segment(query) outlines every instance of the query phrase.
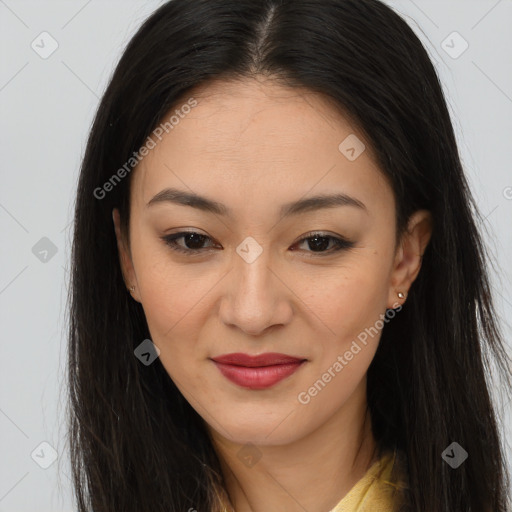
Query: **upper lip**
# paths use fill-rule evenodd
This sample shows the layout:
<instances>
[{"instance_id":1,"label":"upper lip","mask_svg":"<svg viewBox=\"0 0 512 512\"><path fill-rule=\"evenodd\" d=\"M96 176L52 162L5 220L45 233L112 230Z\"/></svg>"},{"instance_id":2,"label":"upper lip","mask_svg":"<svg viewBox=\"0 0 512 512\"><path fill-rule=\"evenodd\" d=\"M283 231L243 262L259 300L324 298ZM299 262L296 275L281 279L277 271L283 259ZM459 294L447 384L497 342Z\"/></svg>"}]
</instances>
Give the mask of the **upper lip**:
<instances>
[{"instance_id":1,"label":"upper lip","mask_svg":"<svg viewBox=\"0 0 512 512\"><path fill-rule=\"evenodd\" d=\"M264 353L259 355L253 356L243 353L231 353L211 358L215 361L221 363L249 367L258 367L302 362L306 359L303 358L290 356L285 354L277 353Z\"/></svg>"}]
</instances>

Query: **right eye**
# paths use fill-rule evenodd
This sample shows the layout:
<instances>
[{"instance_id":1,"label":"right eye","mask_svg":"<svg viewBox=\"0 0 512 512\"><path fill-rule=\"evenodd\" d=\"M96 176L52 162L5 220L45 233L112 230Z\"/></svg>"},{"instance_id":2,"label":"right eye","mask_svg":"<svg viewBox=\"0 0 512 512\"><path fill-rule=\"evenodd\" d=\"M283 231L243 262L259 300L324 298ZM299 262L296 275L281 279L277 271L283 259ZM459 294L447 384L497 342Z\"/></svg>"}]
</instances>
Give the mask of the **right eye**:
<instances>
[{"instance_id":1,"label":"right eye","mask_svg":"<svg viewBox=\"0 0 512 512\"><path fill-rule=\"evenodd\" d=\"M197 254L203 250L202 246L205 240L211 240L210 237L194 231L185 231L162 237L162 239L172 250L190 255ZM177 243L178 239L184 239L185 247Z\"/></svg>"}]
</instances>

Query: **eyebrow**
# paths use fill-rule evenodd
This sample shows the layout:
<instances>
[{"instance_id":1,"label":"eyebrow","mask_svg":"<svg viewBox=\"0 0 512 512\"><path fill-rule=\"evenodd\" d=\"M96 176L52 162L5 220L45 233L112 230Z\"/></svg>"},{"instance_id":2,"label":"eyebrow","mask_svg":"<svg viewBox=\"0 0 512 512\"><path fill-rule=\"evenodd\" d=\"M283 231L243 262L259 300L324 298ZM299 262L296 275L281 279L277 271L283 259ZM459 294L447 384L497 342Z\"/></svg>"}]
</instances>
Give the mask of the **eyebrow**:
<instances>
[{"instance_id":1,"label":"eyebrow","mask_svg":"<svg viewBox=\"0 0 512 512\"><path fill-rule=\"evenodd\" d=\"M345 206L350 206L358 208L368 213L368 210L363 202L351 196L341 193L327 194L318 195L288 203L281 206L280 212L280 216L283 217L324 209ZM188 192L173 188L166 188L155 195L146 205L146 207L156 204L169 202L175 204L192 207L200 210L222 216L232 216L231 210L221 203L205 197L196 194L192 192Z\"/></svg>"}]
</instances>

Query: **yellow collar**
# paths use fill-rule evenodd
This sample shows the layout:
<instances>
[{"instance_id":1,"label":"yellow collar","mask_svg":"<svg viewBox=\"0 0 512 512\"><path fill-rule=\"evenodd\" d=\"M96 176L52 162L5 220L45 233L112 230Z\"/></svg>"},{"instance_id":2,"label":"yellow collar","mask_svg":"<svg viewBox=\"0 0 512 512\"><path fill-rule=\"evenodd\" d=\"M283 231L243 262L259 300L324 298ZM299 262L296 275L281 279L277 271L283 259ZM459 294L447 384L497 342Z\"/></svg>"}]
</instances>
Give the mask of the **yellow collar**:
<instances>
[{"instance_id":1,"label":"yellow collar","mask_svg":"<svg viewBox=\"0 0 512 512\"><path fill-rule=\"evenodd\" d=\"M395 510L398 501L400 497L399 493L406 485L403 467L398 467L397 450L393 451L387 451L370 467L366 473L330 512L389 512ZM395 466L398 473L392 480L392 471Z\"/></svg>"}]
</instances>

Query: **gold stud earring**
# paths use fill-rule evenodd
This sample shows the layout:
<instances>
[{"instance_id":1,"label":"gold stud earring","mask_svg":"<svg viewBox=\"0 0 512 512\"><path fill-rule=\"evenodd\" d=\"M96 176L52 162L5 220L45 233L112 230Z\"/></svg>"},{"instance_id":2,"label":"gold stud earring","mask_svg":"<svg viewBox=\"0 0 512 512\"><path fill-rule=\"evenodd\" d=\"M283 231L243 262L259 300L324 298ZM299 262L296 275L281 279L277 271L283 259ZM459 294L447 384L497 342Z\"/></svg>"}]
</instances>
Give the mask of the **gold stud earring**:
<instances>
[{"instance_id":1,"label":"gold stud earring","mask_svg":"<svg viewBox=\"0 0 512 512\"><path fill-rule=\"evenodd\" d=\"M400 292L397 293L398 298L402 299L405 298L405 294L404 293L400 291Z\"/></svg>"},{"instance_id":2,"label":"gold stud earring","mask_svg":"<svg viewBox=\"0 0 512 512\"><path fill-rule=\"evenodd\" d=\"M133 284L129 289L130 292L134 292L135 291L135 287Z\"/></svg>"}]
</instances>

